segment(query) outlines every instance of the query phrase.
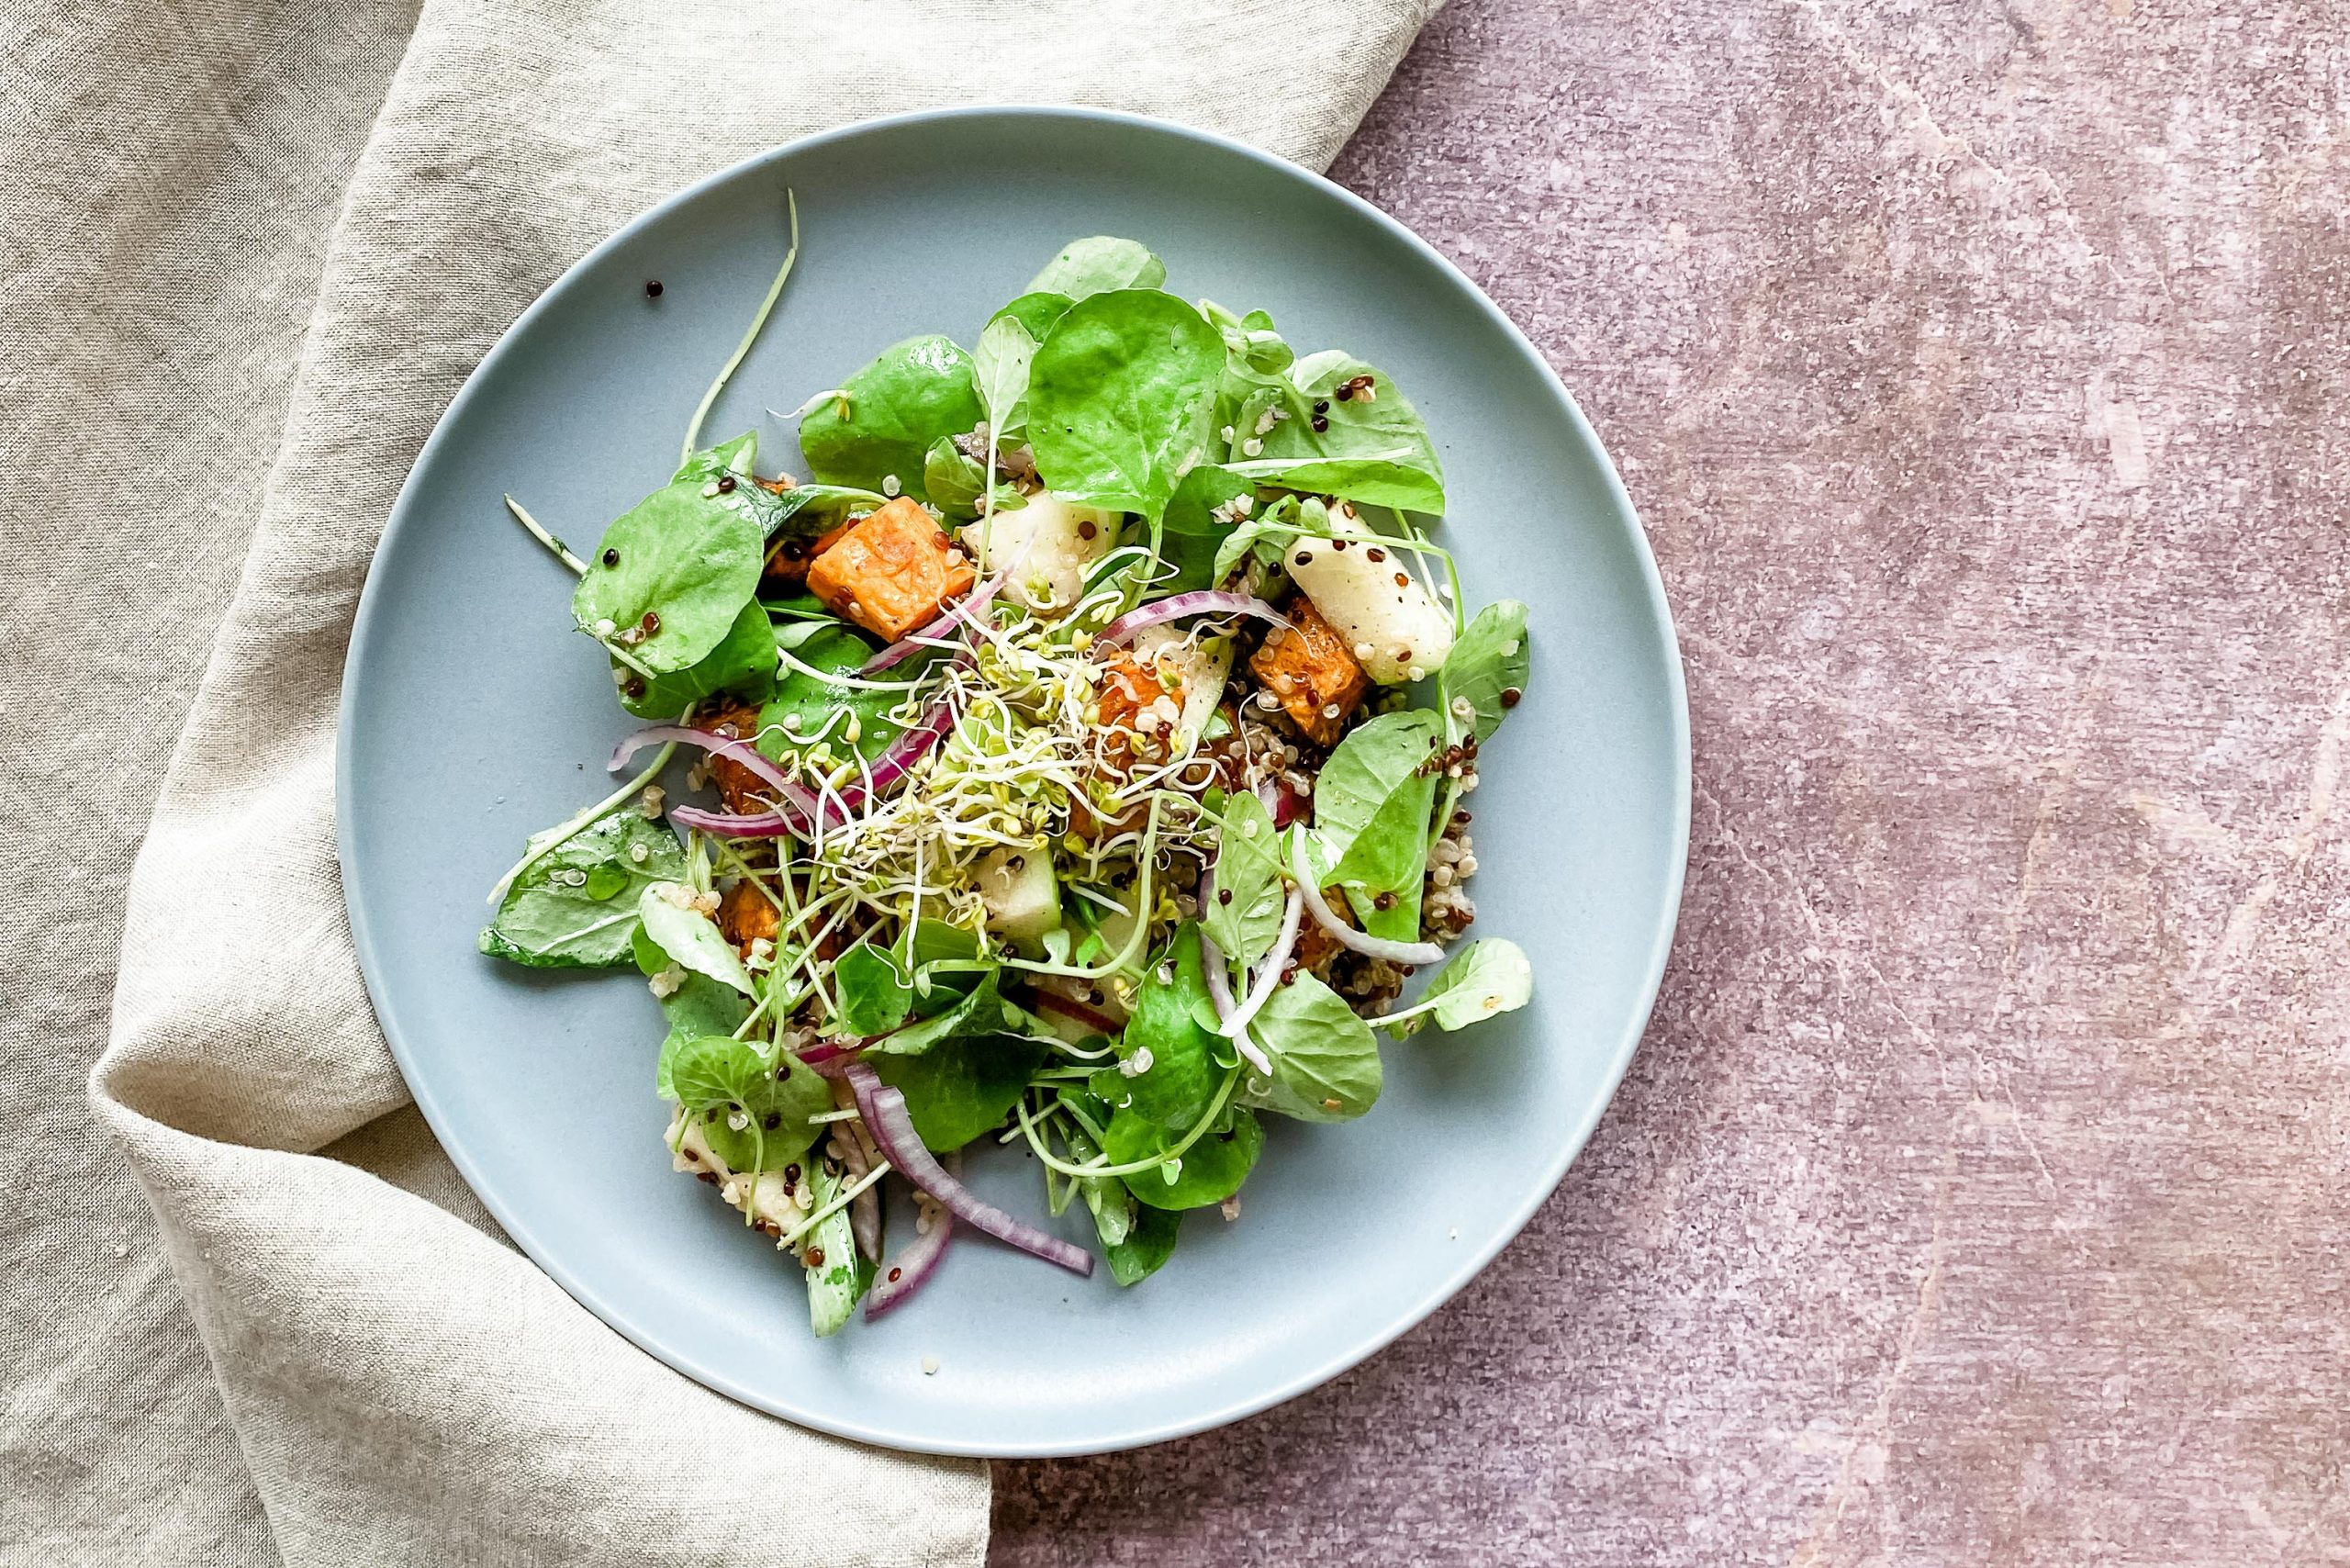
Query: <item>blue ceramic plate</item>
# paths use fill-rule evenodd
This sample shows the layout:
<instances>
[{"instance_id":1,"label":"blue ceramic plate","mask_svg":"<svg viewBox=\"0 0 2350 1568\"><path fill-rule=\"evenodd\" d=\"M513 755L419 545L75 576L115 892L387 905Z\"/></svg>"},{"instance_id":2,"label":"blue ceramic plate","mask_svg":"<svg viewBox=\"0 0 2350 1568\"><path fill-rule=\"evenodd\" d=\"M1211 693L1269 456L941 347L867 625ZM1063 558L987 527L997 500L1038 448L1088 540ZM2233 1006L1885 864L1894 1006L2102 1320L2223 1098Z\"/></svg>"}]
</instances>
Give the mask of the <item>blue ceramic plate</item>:
<instances>
[{"instance_id":1,"label":"blue ceramic plate","mask_svg":"<svg viewBox=\"0 0 2350 1568\"><path fill-rule=\"evenodd\" d=\"M643 1348L720 1392L798 1422L880 1445L976 1456L1068 1455L1142 1444L1214 1428L1312 1388L1370 1355L1448 1299L1519 1231L1583 1145L1633 1053L1663 966L1684 868L1688 795L1685 703L1668 610L1631 506L1594 435L1542 360L1492 303L1426 244L1360 199L1274 157L1173 126L1091 111L984 109L867 123L756 157L671 198L600 244L530 308L471 376L424 449L383 533L350 645L338 780L341 868L357 947L382 1025L419 1103L458 1167L514 1239L578 1300ZM1319 1127L1274 1119L1238 1223L1195 1212L1169 1266L1134 1290L1072 1275L985 1241L958 1244L922 1299L879 1323L811 1338L800 1271L743 1228L706 1187L671 1172L652 1076L662 1021L634 973L535 975L476 953L487 890L527 837L608 789L601 761L626 730L603 660L568 625L569 578L501 510L508 491L579 546L671 473L684 423L778 264L785 186L797 190L806 242L784 304L706 427L711 440L758 428L765 465L798 458L790 429L763 410L796 406L901 336L938 330L966 342L1068 239L1110 232L1147 243L1182 295L1270 310L1299 351L1343 346L1387 370L1424 413L1443 455L1469 602L1511 594L1533 606L1530 694L1487 751L1476 810L1478 931L1516 938L1536 967L1533 1004L1466 1035L1391 1044L1384 1096L1358 1124ZM995 1201L1041 1218L1044 1196L1033 1160L990 1145L970 1161L973 1184Z\"/></svg>"}]
</instances>

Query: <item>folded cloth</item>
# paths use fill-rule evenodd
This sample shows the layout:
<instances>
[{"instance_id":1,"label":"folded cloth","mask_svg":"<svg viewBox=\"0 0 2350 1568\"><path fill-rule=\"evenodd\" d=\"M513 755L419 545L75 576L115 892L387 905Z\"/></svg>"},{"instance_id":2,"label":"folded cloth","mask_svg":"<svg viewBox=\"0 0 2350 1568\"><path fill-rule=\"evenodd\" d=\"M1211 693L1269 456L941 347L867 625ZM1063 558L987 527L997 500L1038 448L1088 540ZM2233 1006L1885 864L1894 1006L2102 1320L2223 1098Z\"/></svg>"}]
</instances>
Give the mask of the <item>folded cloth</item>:
<instances>
[{"instance_id":1,"label":"folded cloth","mask_svg":"<svg viewBox=\"0 0 2350 1568\"><path fill-rule=\"evenodd\" d=\"M627 1345L504 1243L423 1132L371 1014L345 925L333 848L333 729L344 645L374 542L416 453L464 376L521 308L605 232L677 186L768 145L856 118L954 102L1075 100L1157 114L1222 130L1318 167L1337 151L1433 6L1433 0L867 0L852 6L757 7L711 0L430 0L418 17L330 233L283 429L249 431L275 448L250 549L130 881L112 1036L89 1091L152 1203L279 1557L288 1563L975 1563L984 1556L989 1484L982 1466L877 1451L788 1426L714 1395ZM140 152L201 159L241 113L241 83L186 105L182 143ZM146 541L127 532L111 562L132 596ZM193 290L176 333L204 334L207 299ZM153 5L153 38L185 25L186 7ZM127 50L140 32L117 14L108 36Z\"/></svg>"}]
</instances>

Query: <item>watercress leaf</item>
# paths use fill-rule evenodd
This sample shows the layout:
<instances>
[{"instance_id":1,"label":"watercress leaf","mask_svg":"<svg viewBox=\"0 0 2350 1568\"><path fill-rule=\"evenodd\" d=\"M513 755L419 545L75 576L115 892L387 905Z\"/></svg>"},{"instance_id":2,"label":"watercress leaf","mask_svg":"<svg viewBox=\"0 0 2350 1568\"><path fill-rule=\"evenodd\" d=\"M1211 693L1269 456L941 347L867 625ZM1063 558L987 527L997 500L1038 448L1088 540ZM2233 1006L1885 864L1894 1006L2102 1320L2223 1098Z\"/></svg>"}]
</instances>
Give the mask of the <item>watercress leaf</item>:
<instances>
[{"instance_id":1,"label":"watercress leaf","mask_svg":"<svg viewBox=\"0 0 2350 1568\"><path fill-rule=\"evenodd\" d=\"M944 1042L920 1055L871 1054L867 1057L879 1079L903 1092L910 1117L919 1137L928 1148L944 1154L1001 1126L1052 1049L1048 1042L1012 1034L996 1033Z\"/></svg>"},{"instance_id":2,"label":"watercress leaf","mask_svg":"<svg viewBox=\"0 0 2350 1568\"><path fill-rule=\"evenodd\" d=\"M675 834L666 825L626 809L604 817L535 861L509 887L491 924L480 933L480 951L532 968L601 967L627 961L638 925L637 895L652 883L683 876L686 861Z\"/></svg>"},{"instance_id":3,"label":"watercress leaf","mask_svg":"<svg viewBox=\"0 0 2350 1568\"><path fill-rule=\"evenodd\" d=\"M1440 478L1409 464L1388 460L1352 458L1263 458L1233 463L1234 469L1256 482L1350 499L1365 504L1440 515L1446 505Z\"/></svg>"},{"instance_id":4,"label":"watercress leaf","mask_svg":"<svg viewBox=\"0 0 2350 1568\"><path fill-rule=\"evenodd\" d=\"M873 1271L856 1248L853 1222L845 1206L825 1218L804 1238L799 1254L805 1267L811 1327L817 1338L829 1337L845 1326L873 1277ZM828 1167L818 1161L809 1172L811 1202L819 1209L837 1196L843 1182Z\"/></svg>"},{"instance_id":5,"label":"watercress leaf","mask_svg":"<svg viewBox=\"0 0 2350 1568\"><path fill-rule=\"evenodd\" d=\"M726 473L746 479L753 476L757 446L756 431L750 431L728 442L689 453L673 476L673 481L706 482Z\"/></svg>"},{"instance_id":6,"label":"watercress leaf","mask_svg":"<svg viewBox=\"0 0 2350 1568\"><path fill-rule=\"evenodd\" d=\"M970 431L984 415L969 355L946 337L935 334L908 339L890 347L841 385L842 398L827 399L800 420L799 434L802 453L817 479L886 492L892 478L904 492L922 499L924 455L936 440Z\"/></svg>"},{"instance_id":7,"label":"watercress leaf","mask_svg":"<svg viewBox=\"0 0 2350 1568\"><path fill-rule=\"evenodd\" d=\"M1351 731L1333 752L1315 783L1315 823L1320 846L1337 880L1377 891L1399 889L1424 865L1426 828L1435 791L1434 774L1422 774L1440 734L1438 716L1429 711L1413 710L1377 716Z\"/></svg>"},{"instance_id":8,"label":"watercress leaf","mask_svg":"<svg viewBox=\"0 0 2350 1568\"><path fill-rule=\"evenodd\" d=\"M759 498L750 506L767 538L780 535L810 541L837 526L849 513L875 510L886 504L888 498L877 491L856 487L811 481L797 484L778 495L754 485Z\"/></svg>"},{"instance_id":9,"label":"watercress leaf","mask_svg":"<svg viewBox=\"0 0 2350 1568\"><path fill-rule=\"evenodd\" d=\"M1360 927L1369 935L1394 941L1414 941L1419 939L1424 879L1404 879L1402 885L1369 892L1354 888L1342 889ZM1387 900L1383 907L1379 901L1382 895Z\"/></svg>"},{"instance_id":10,"label":"watercress leaf","mask_svg":"<svg viewBox=\"0 0 2350 1568\"><path fill-rule=\"evenodd\" d=\"M841 1033L861 1036L879 1035L897 1028L905 1020L912 1000L912 987L894 955L861 939L834 961L831 977L838 998L834 1019Z\"/></svg>"},{"instance_id":11,"label":"watercress leaf","mask_svg":"<svg viewBox=\"0 0 2350 1568\"><path fill-rule=\"evenodd\" d=\"M924 485L932 502L951 518L970 519L978 516L982 475L979 464L964 455L952 439L941 438L925 456ZM1027 503L1015 486L998 481L991 509L996 511L1017 510Z\"/></svg>"},{"instance_id":12,"label":"watercress leaf","mask_svg":"<svg viewBox=\"0 0 2350 1568\"><path fill-rule=\"evenodd\" d=\"M1079 503L1159 516L1184 471L1206 455L1215 389L1225 356L1221 338L1192 306L1153 288L1121 288L1080 299L1056 326L1034 356L1028 398L1028 435L1039 473L1055 491Z\"/></svg>"},{"instance_id":13,"label":"watercress leaf","mask_svg":"<svg viewBox=\"0 0 2350 1568\"><path fill-rule=\"evenodd\" d=\"M691 1036L673 1031L665 1042L656 1079L700 1129L712 1150L734 1170L777 1170L803 1155L815 1140L820 1126L810 1119L832 1110L831 1092L823 1079L787 1051L722 1036Z\"/></svg>"},{"instance_id":14,"label":"watercress leaf","mask_svg":"<svg viewBox=\"0 0 2350 1568\"><path fill-rule=\"evenodd\" d=\"M1120 1043L1121 1065L1092 1075L1093 1092L1120 1109L1166 1127L1187 1130L1205 1110L1224 1075L1214 1055L1220 1039L1201 1025L1202 1008L1213 1018L1195 924L1180 926L1168 946L1147 967Z\"/></svg>"},{"instance_id":15,"label":"watercress leaf","mask_svg":"<svg viewBox=\"0 0 2350 1568\"><path fill-rule=\"evenodd\" d=\"M1073 1177L1073 1184L1085 1200L1105 1249L1118 1246L1128 1238L1137 1218L1137 1205L1121 1180L1114 1177ZM1059 1097L1064 1105L1075 1105L1097 1126L1106 1126L1113 1114L1107 1105L1082 1091L1064 1088ZM1081 1163L1091 1160L1101 1154L1101 1148L1081 1126L1072 1126L1064 1133L1072 1160Z\"/></svg>"},{"instance_id":16,"label":"watercress leaf","mask_svg":"<svg viewBox=\"0 0 2350 1568\"><path fill-rule=\"evenodd\" d=\"M1145 1206L1136 1210L1134 1219L1125 1235L1116 1242L1104 1241L1103 1255L1114 1282L1121 1286L1131 1286L1157 1271L1171 1255L1180 1235L1180 1215L1169 1209Z\"/></svg>"},{"instance_id":17,"label":"watercress leaf","mask_svg":"<svg viewBox=\"0 0 2350 1568\"><path fill-rule=\"evenodd\" d=\"M1028 284L1027 294L1058 293L1078 302L1104 290L1158 289L1167 276L1163 263L1138 241L1100 235L1071 241Z\"/></svg>"},{"instance_id":18,"label":"watercress leaf","mask_svg":"<svg viewBox=\"0 0 2350 1568\"><path fill-rule=\"evenodd\" d=\"M755 994L754 984L736 950L711 918L693 909L678 907L666 896L674 884L660 881L644 888L636 904L646 937L676 964L724 984L749 997Z\"/></svg>"},{"instance_id":19,"label":"watercress leaf","mask_svg":"<svg viewBox=\"0 0 2350 1568\"><path fill-rule=\"evenodd\" d=\"M1231 795L1226 801L1214 870L1214 894L1203 911L1203 921L1212 939L1230 961L1242 966L1252 964L1269 951L1277 936L1284 911L1281 839L1267 811L1255 795L1244 790Z\"/></svg>"},{"instance_id":20,"label":"watercress leaf","mask_svg":"<svg viewBox=\"0 0 2350 1568\"><path fill-rule=\"evenodd\" d=\"M1444 508L1441 466L1423 419L1383 373L1343 352L1329 351L1307 356L1289 366L1286 375L1268 379L1277 386L1280 419L1261 433L1256 466L1242 466L1239 471L1293 488L1346 497L1370 504L1440 513Z\"/></svg>"},{"instance_id":21,"label":"watercress leaf","mask_svg":"<svg viewBox=\"0 0 2350 1568\"><path fill-rule=\"evenodd\" d=\"M761 711L756 748L776 760L812 742L821 732L836 757L854 753L869 760L886 749L907 726L892 714L902 710L906 698L899 692L843 686L797 669L786 669ZM843 626L806 622L816 627L789 650L798 662L826 674L851 675L874 655L873 644ZM887 679L917 678L926 655L901 665ZM858 737L849 740L845 721L834 722L844 709L856 720Z\"/></svg>"},{"instance_id":22,"label":"watercress leaf","mask_svg":"<svg viewBox=\"0 0 2350 1568\"><path fill-rule=\"evenodd\" d=\"M1034 290L1018 297L996 311L990 321L1011 319L1018 321L1035 342L1041 342L1052 327L1075 301L1069 295L1051 290Z\"/></svg>"},{"instance_id":23,"label":"watercress leaf","mask_svg":"<svg viewBox=\"0 0 2350 1568\"><path fill-rule=\"evenodd\" d=\"M1228 567L1217 569L1221 549L1236 532L1236 524L1217 512L1237 498L1254 494L1252 483L1219 465L1204 465L1190 470L1176 487L1164 513L1158 555L1162 568L1171 568L1171 575L1161 574L1154 585L1158 593L1168 594L1210 588L1220 582Z\"/></svg>"},{"instance_id":24,"label":"watercress leaf","mask_svg":"<svg viewBox=\"0 0 2350 1568\"><path fill-rule=\"evenodd\" d=\"M1238 1190L1261 1152L1264 1133L1256 1116L1248 1109L1227 1105L1218 1115L1215 1126L1182 1153L1174 1182L1168 1182L1162 1166L1125 1177L1127 1188L1141 1204L1152 1208L1178 1211L1216 1204ZM1115 1163L1128 1163L1169 1148L1181 1135L1127 1111L1119 1111L1105 1129L1105 1151Z\"/></svg>"},{"instance_id":25,"label":"watercress leaf","mask_svg":"<svg viewBox=\"0 0 2350 1568\"><path fill-rule=\"evenodd\" d=\"M740 512L701 494L701 484L689 481L669 485L632 508L610 525L575 593L573 611L579 629L600 641L623 630L644 627L648 614L656 629L627 649L632 660L656 675L682 671L699 662L722 642L755 593L763 560L761 530ZM608 622L613 631L598 632Z\"/></svg>"},{"instance_id":26,"label":"watercress leaf","mask_svg":"<svg viewBox=\"0 0 2350 1568\"><path fill-rule=\"evenodd\" d=\"M1530 672L1530 655L1527 636L1528 606L1518 601L1505 599L1487 605L1472 620L1448 656L1442 674L1442 689L1452 702L1466 701L1472 711L1471 725L1480 744L1490 738L1525 689Z\"/></svg>"},{"instance_id":27,"label":"watercress leaf","mask_svg":"<svg viewBox=\"0 0 2350 1568\"><path fill-rule=\"evenodd\" d=\"M688 668L646 679L614 661L621 705L633 716L671 721L690 703L721 692L734 693L753 701L764 700L772 689L778 664L775 635L766 610L755 599L744 605L724 639L703 658Z\"/></svg>"},{"instance_id":28,"label":"watercress leaf","mask_svg":"<svg viewBox=\"0 0 2350 1568\"><path fill-rule=\"evenodd\" d=\"M699 974L688 973L677 989L659 1001L663 1014L672 1036L733 1036L748 1015L751 1002L733 988ZM663 1098L675 1098L666 1078L667 1054L664 1052L655 1088ZM656 951L659 968L667 968L667 958Z\"/></svg>"},{"instance_id":29,"label":"watercress leaf","mask_svg":"<svg viewBox=\"0 0 2350 1568\"><path fill-rule=\"evenodd\" d=\"M1531 964L1517 945L1504 938L1475 940L1458 951L1424 992L1420 1001L1434 1003L1428 1014L1438 1027L1449 1032L1463 1028L1485 1018L1523 1007L1530 998L1532 980Z\"/></svg>"},{"instance_id":30,"label":"watercress leaf","mask_svg":"<svg viewBox=\"0 0 2350 1568\"><path fill-rule=\"evenodd\" d=\"M1002 999L995 971L984 975L973 990L940 1013L901 1028L875 1044L867 1054L868 1060L883 1055L918 1056L944 1042L1002 1032L1025 1032L1026 1014Z\"/></svg>"},{"instance_id":31,"label":"watercress leaf","mask_svg":"<svg viewBox=\"0 0 2350 1568\"><path fill-rule=\"evenodd\" d=\"M1000 311L983 329L974 355L975 372L981 402L1000 441L1017 427L1023 401L1027 392L1034 355L1049 323L1043 330L1032 329L1022 317ZM1064 300L1053 319L1068 308L1066 300L1060 296L1031 296L1023 297Z\"/></svg>"},{"instance_id":32,"label":"watercress leaf","mask_svg":"<svg viewBox=\"0 0 2350 1568\"><path fill-rule=\"evenodd\" d=\"M1302 971L1272 992L1250 1027L1274 1070L1266 1088L1248 1096L1252 1104L1310 1122L1348 1121L1367 1112L1382 1092L1382 1070L1376 1039L1370 1025L1330 989L1311 974Z\"/></svg>"}]
</instances>

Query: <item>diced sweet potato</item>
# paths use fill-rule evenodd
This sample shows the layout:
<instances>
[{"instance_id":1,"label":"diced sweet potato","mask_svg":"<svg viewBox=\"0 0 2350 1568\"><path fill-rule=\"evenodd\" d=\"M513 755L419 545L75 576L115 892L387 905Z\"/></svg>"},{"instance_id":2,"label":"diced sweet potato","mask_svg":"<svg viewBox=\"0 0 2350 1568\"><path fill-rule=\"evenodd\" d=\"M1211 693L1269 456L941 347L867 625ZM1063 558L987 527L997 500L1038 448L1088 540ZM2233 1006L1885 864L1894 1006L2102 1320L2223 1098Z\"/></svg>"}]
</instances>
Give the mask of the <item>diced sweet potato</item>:
<instances>
[{"instance_id":1,"label":"diced sweet potato","mask_svg":"<svg viewBox=\"0 0 2350 1568\"><path fill-rule=\"evenodd\" d=\"M707 757L707 767L727 812L741 814L755 814L769 810L769 787L747 767L713 752ZM746 703L732 701L700 720L704 726L721 735L755 744L760 729L760 710Z\"/></svg>"},{"instance_id":2,"label":"diced sweet potato","mask_svg":"<svg viewBox=\"0 0 2350 1568\"><path fill-rule=\"evenodd\" d=\"M1272 629L1249 661L1250 670L1307 737L1323 747L1336 744L1370 688L1368 676L1342 639L1303 594L1293 595L1282 610L1297 630Z\"/></svg>"},{"instance_id":3,"label":"diced sweet potato","mask_svg":"<svg viewBox=\"0 0 2350 1568\"><path fill-rule=\"evenodd\" d=\"M717 918L722 933L746 954L754 939L774 940L780 929L780 913L771 900L752 881L745 878L722 894Z\"/></svg>"},{"instance_id":4,"label":"diced sweet potato","mask_svg":"<svg viewBox=\"0 0 2350 1568\"><path fill-rule=\"evenodd\" d=\"M839 542L851 526L844 522L811 540L790 532L788 528L775 542L766 558L763 588L772 590L777 588L792 588L804 582L814 558Z\"/></svg>"},{"instance_id":5,"label":"diced sweet potato","mask_svg":"<svg viewBox=\"0 0 2350 1568\"><path fill-rule=\"evenodd\" d=\"M949 600L968 591L976 579L972 566L918 503L901 496L861 520L811 564L807 577L809 590L835 612L892 642L934 621Z\"/></svg>"}]
</instances>

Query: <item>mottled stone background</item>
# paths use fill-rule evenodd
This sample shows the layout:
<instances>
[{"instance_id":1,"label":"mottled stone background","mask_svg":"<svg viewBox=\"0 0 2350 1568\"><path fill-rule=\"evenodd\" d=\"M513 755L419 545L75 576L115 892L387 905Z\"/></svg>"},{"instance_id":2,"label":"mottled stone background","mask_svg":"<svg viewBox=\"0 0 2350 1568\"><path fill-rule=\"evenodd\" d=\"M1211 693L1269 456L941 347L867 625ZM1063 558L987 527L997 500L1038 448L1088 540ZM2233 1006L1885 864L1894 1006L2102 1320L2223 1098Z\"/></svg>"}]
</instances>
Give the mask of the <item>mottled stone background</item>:
<instances>
[{"instance_id":1,"label":"mottled stone background","mask_svg":"<svg viewBox=\"0 0 2350 1568\"><path fill-rule=\"evenodd\" d=\"M1694 717L1695 804L1688 891L1672 969L1646 1045L1598 1136L1526 1235L1447 1310L1336 1384L1238 1428L1121 1457L999 1467L995 1558L1002 1563L2234 1564L2350 1562L2345 1023L2350 852L2333 812L2350 706L2344 398L2350 333L2350 11L2322 4L1513 4L1456 0L1435 21L1336 173L1450 253L1529 330L1594 419L1640 507L1679 621Z\"/></svg>"}]
</instances>

